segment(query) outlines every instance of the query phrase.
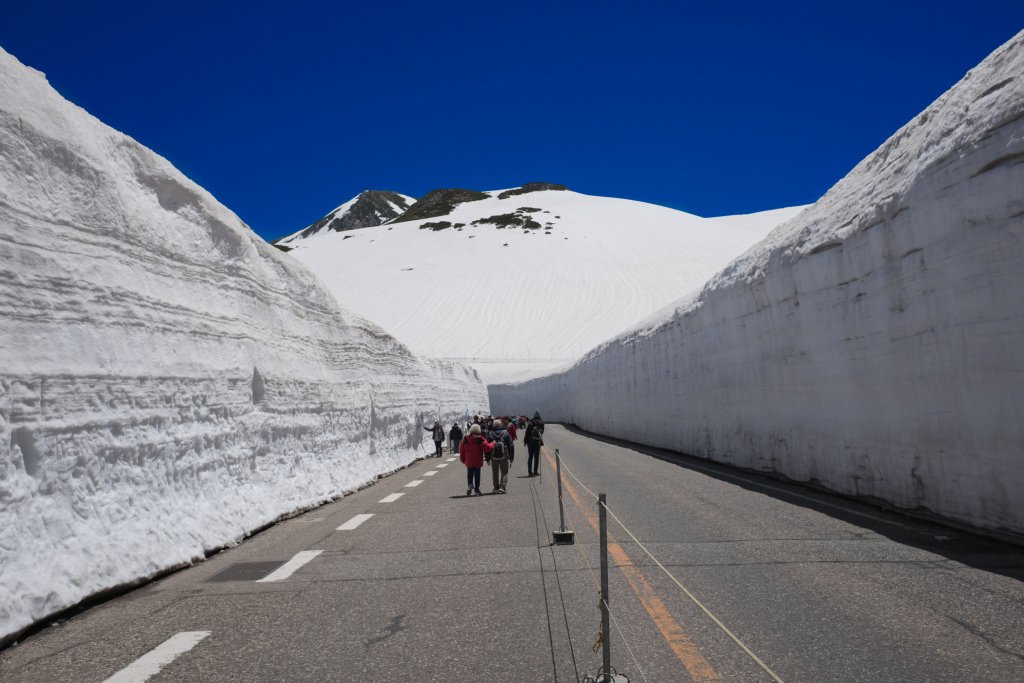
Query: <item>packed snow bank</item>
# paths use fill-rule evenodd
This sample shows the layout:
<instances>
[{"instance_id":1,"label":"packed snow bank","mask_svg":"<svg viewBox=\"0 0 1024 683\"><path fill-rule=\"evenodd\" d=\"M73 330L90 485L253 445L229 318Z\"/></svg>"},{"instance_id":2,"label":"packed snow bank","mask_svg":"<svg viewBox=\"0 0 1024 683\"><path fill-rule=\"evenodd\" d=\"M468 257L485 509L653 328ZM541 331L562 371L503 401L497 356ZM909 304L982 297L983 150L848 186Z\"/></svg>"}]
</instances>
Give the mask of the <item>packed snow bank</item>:
<instances>
[{"instance_id":1,"label":"packed snow bank","mask_svg":"<svg viewBox=\"0 0 1024 683\"><path fill-rule=\"evenodd\" d=\"M378 327L340 309L331 294L304 267L259 239L233 214L161 158L61 98L42 77L0 49L0 436L0 642L33 622L98 592L193 560L281 516L331 498L404 465L423 452L423 421L486 409L486 392L474 373L454 364L420 360Z\"/></svg>"},{"instance_id":2,"label":"packed snow bank","mask_svg":"<svg viewBox=\"0 0 1024 683\"><path fill-rule=\"evenodd\" d=\"M548 419L567 421L593 431L820 484L839 492L933 513L983 528L1024 532L1024 268L1024 32L1002 47L861 163L818 202L779 228L665 315L599 346L568 370L534 381L490 387L492 409L501 414L540 411Z\"/></svg>"}]
</instances>

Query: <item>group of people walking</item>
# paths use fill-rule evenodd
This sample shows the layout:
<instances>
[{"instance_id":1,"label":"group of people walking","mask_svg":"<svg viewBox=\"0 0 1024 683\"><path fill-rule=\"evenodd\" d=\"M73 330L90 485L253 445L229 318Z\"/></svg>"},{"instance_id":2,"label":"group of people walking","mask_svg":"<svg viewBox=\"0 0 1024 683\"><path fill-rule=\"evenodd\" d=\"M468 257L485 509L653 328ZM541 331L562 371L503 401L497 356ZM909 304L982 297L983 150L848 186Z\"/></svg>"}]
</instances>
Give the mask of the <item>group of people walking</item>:
<instances>
[{"instance_id":1,"label":"group of people walking","mask_svg":"<svg viewBox=\"0 0 1024 683\"><path fill-rule=\"evenodd\" d=\"M467 422L465 431L456 421L448 432L449 445L453 453L458 451L461 461L467 469L467 495L483 495L480 488L481 470L486 463L491 466L493 493L507 493L509 467L515 458L515 447L519 431L524 429L524 440L528 454L528 476L537 476L539 472L540 449L543 444L544 425L539 412L535 412L533 418L505 416L501 417L475 416L471 422ZM426 431L432 431L436 449L436 456L440 458L444 439L444 429L438 420L433 427L426 427Z\"/></svg>"}]
</instances>

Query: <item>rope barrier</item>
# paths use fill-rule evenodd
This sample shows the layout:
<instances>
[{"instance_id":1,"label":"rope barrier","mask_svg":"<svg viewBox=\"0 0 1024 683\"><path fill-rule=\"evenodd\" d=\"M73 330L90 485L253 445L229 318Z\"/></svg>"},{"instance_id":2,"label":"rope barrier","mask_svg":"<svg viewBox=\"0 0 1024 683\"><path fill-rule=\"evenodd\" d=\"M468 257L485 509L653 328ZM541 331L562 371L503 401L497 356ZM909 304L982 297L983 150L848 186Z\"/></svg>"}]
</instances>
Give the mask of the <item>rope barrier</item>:
<instances>
[{"instance_id":1,"label":"rope barrier","mask_svg":"<svg viewBox=\"0 0 1024 683\"><path fill-rule=\"evenodd\" d=\"M613 519L637 545L683 592L697 606L756 663L776 683L783 683L782 679L776 674L734 634L675 577L639 540L625 525L606 504L601 504ZM563 456L562 461L562 468L588 493L597 500L599 498L581 482L566 464Z\"/></svg>"}]
</instances>

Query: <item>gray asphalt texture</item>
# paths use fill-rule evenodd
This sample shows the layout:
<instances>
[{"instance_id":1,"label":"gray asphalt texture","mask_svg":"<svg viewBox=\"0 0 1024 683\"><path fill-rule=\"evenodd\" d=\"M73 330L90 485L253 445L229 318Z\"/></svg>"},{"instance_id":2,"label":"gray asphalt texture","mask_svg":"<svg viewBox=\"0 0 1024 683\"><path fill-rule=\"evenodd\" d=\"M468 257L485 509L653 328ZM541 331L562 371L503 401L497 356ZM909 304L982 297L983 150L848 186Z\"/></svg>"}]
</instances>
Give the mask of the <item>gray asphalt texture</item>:
<instances>
[{"instance_id":1,"label":"gray asphalt texture","mask_svg":"<svg viewBox=\"0 0 1024 683\"><path fill-rule=\"evenodd\" d=\"M0 652L0 682L103 681L180 631L208 631L212 634L148 680L156 682L241 681L579 681L599 668L601 653L592 651L599 625L597 537L573 496L565 495L567 524L577 532L576 546L551 546L551 532L559 526L555 479L547 457L542 459L543 478L526 478L525 448L520 445L506 494L465 497L465 470L457 460L426 478L422 476L447 459L425 459L358 492L278 524L196 565L81 612ZM608 440L553 425L546 432L546 452L558 448L567 466L589 490L608 493L608 505L668 570L784 681L1024 681L1024 551L1016 547L886 512L840 498L669 453ZM764 681L770 678L610 520L613 541L621 545L681 632L712 668L705 680ZM693 661L677 655L641 600L620 568L611 567L613 665L633 681L690 681ZM285 561L304 549L323 553L280 583L210 580L241 563ZM352 532L334 530L359 512L374 516ZM596 516L596 502L570 477L589 514ZM394 503L377 502L395 491L406 494ZM403 488L413 478L425 480L416 488ZM491 489L485 468L482 490Z\"/></svg>"}]
</instances>

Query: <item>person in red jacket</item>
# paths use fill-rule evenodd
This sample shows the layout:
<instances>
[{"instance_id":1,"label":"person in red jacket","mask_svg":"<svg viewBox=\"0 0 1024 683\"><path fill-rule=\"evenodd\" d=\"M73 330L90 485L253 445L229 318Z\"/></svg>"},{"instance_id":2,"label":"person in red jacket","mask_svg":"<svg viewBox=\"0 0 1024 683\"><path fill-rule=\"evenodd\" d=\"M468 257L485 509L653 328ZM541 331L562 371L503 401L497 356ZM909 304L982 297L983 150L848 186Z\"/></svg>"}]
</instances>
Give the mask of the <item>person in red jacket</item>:
<instances>
[{"instance_id":1,"label":"person in red jacket","mask_svg":"<svg viewBox=\"0 0 1024 683\"><path fill-rule=\"evenodd\" d=\"M506 418L506 422L507 424L506 429L514 443L517 439L517 428L514 419L510 418Z\"/></svg>"},{"instance_id":2,"label":"person in red jacket","mask_svg":"<svg viewBox=\"0 0 1024 683\"><path fill-rule=\"evenodd\" d=\"M468 436L464 438L460 447L460 461L467 467L467 497L475 492L478 496L482 495L480 488L480 475L485 455L494 452L494 444L486 440L481 434L480 424L473 424Z\"/></svg>"}]
</instances>

